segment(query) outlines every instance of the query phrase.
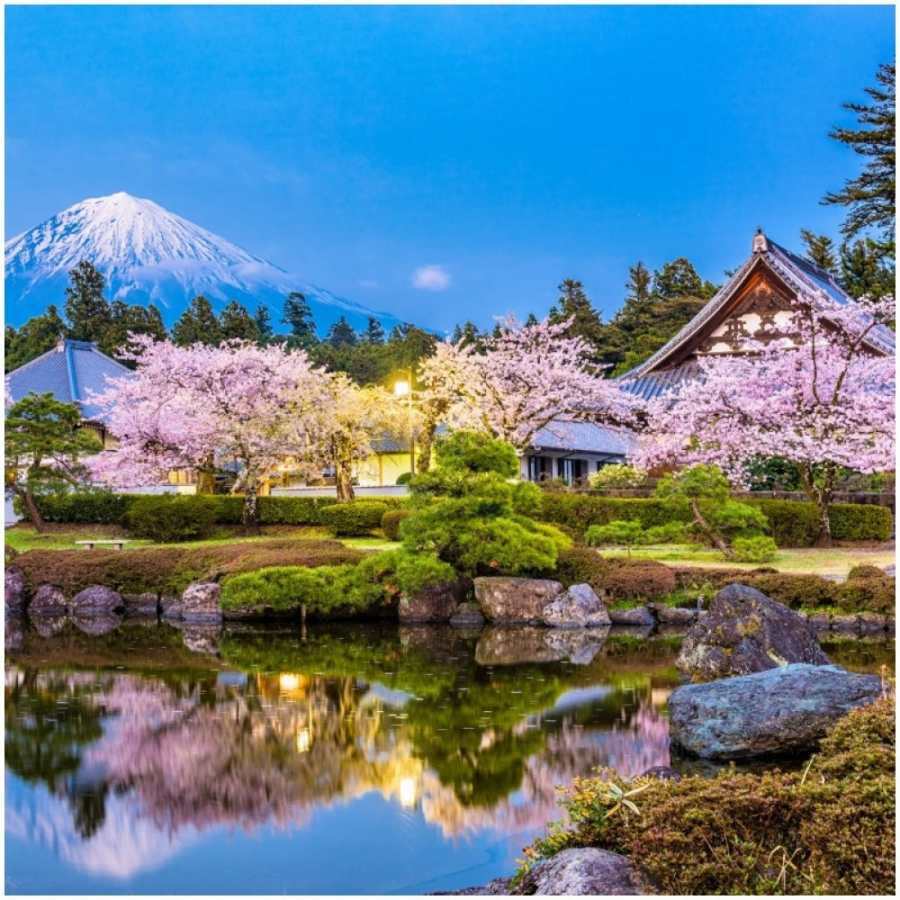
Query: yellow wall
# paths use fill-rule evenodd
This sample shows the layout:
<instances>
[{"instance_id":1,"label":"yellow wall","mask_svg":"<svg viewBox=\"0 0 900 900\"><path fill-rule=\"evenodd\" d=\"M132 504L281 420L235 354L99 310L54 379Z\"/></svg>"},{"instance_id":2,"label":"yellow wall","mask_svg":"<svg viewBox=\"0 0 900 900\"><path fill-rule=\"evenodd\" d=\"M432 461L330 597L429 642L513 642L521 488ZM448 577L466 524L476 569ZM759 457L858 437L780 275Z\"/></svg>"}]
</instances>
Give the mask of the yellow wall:
<instances>
[{"instance_id":1,"label":"yellow wall","mask_svg":"<svg viewBox=\"0 0 900 900\"><path fill-rule=\"evenodd\" d=\"M395 485L398 477L402 474L410 471L410 458L408 452L386 454L374 454L360 464L357 473L358 482L360 486L384 486Z\"/></svg>"}]
</instances>

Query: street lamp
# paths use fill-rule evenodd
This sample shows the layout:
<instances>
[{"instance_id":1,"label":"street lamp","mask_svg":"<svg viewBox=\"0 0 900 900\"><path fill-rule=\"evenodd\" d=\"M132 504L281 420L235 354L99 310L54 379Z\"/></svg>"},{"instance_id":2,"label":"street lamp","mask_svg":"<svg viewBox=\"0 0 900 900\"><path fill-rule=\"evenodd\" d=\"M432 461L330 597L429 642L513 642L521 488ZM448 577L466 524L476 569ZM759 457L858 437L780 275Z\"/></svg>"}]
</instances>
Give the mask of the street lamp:
<instances>
[{"instance_id":1,"label":"street lamp","mask_svg":"<svg viewBox=\"0 0 900 900\"><path fill-rule=\"evenodd\" d=\"M406 397L409 421L410 435L410 474L415 475L415 437L412 402L412 371L410 367L408 370L408 380L400 380L395 383L394 388L394 394L398 397Z\"/></svg>"}]
</instances>

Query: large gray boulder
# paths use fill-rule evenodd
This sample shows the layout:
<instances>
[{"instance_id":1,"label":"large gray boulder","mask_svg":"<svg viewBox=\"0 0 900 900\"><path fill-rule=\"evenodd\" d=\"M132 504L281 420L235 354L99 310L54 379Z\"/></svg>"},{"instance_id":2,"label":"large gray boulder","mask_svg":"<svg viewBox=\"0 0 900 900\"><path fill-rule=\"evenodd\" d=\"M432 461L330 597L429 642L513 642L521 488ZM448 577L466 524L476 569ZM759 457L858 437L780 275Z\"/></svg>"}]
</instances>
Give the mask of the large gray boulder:
<instances>
[{"instance_id":1,"label":"large gray boulder","mask_svg":"<svg viewBox=\"0 0 900 900\"><path fill-rule=\"evenodd\" d=\"M749 674L795 663L806 663L817 666L829 665L829 660L819 646L814 627L787 607L768 598L758 590L739 584L732 584L718 592L705 616L692 627L685 639L675 664L681 673L695 683Z\"/></svg>"},{"instance_id":2,"label":"large gray boulder","mask_svg":"<svg viewBox=\"0 0 900 900\"><path fill-rule=\"evenodd\" d=\"M651 626L655 624L655 619L651 611L646 606L640 606L630 609L609 609L608 614L613 625L632 626Z\"/></svg>"},{"instance_id":3,"label":"large gray boulder","mask_svg":"<svg viewBox=\"0 0 900 900\"><path fill-rule=\"evenodd\" d=\"M21 566L11 565L5 569L5 614L20 613L24 610L26 603L25 597L26 585L25 573Z\"/></svg>"},{"instance_id":4,"label":"large gray boulder","mask_svg":"<svg viewBox=\"0 0 900 900\"><path fill-rule=\"evenodd\" d=\"M651 880L630 859L618 854L595 848L585 847L566 850L534 866L522 879L513 892L517 895L616 896L643 895L651 886Z\"/></svg>"},{"instance_id":5,"label":"large gray boulder","mask_svg":"<svg viewBox=\"0 0 900 900\"><path fill-rule=\"evenodd\" d=\"M448 622L455 613L466 593L467 583L460 581L437 584L414 593L401 595L398 604L398 617L401 622L409 623L420 622Z\"/></svg>"},{"instance_id":6,"label":"large gray boulder","mask_svg":"<svg viewBox=\"0 0 900 900\"><path fill-rule=\"evenodd\" d=\"M710 683L686 685L677 688L667 699L672 742L691 755L719 760L748 758L813 751L831 725L854 708L875 701L882 693L881 677L870 675L855 675L833 665L792 664L749 675L734 677Z\"/></svg>"},{"instance_id":7,"label":"large gray boulder","mask_svg":"<svg viewBox=\"0 0 900 900\"><path fill-rule=\"evenodd\" d=\"M219 603L221 592L221 586L216 583L192 583L183 592L181 600L181 618L186 622L202 623L207 622L221 622L223 618Z\"/></svg>"},{"instance_id":8,"label":"large gray boulder","mask_svg":"<svg viewBox=\"0 0 900 900\"><path fill-rule=\"evenodd\" d=\"M124 601L119 593L104 585L92 585L75 595L70 602L69 609L71 614L83 617L94 616L108 616L119 610L124 609Z\"/></svg>"},{"instance_id":9,"label":"large gray boulder","mask_svg":"<svg viewBox=\"0 0 900 900\"><path fill-rule=\"evenodd\" d=\"M66 597L61 587L50 584L42 584L37 589L34 596L28 606L28 612L30 617L41 616L56 616L65 615L67 608Z\"/></svg>"},{"instance_id":10,"label":"large gray boulder","mask_svg":"<svg viewBox=\"0 0 900 900\"><path fill-rule=\"evenodd\" d=\"M500 623L542 623L545 609L563 593L563 585L557 581L508 577L483 577L474 579L474 593L487 620Z\"/></svg>"},{"instance_id":11,"label":"large gray boulder","mask_svg":"<svg viewBox=\"0 0 900 900\"><path fill-rule=\"evenodd\" d=\"M551 627L556 628L610 627L612 622L604 604L589 584L576 584L567 589L544 609L542 617L544 623Z\"/></svg>"}]
</instances>

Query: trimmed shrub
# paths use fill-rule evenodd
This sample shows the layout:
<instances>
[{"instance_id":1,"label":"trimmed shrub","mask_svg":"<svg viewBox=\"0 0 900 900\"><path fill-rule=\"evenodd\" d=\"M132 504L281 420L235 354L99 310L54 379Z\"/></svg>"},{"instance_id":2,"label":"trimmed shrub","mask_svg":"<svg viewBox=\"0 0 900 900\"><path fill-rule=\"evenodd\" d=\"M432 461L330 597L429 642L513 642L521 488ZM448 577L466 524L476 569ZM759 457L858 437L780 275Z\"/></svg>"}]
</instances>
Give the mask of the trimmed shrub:
<instances>
[{"instance_id":1,"label":"trimmed shrub","mask_svg":"<svg viewBox=\"0 0 900 900\"><path fill-rule=\"evenodd\" d=\"M626 464L610 464L603 467L588 476L588 482L591 488L599 490L610 489L637 488L647 481L647 472Z\"/></svg>"},{"instance_id":2,"label":"trimmed shrub","mask_svg":"<svg viewBox=\"0 0 900 900\"><path fill-rule=\"evenodd\" d=\"M747 504L757 507L767 517L769 524L769 532L778 547L810 547L814 545L818 532L819 514L814 504L785 500L763 499L743 499Z\"/></svg>"},{"instance_id":3,"label":"trimmed shrub","mask_svg":"<svg viewBox=\"0 0 900 900\"><path fill-rule=\"evenodd\" d=\"M890 539L893 526L893 516L888 508L870 504L831 504L830 515L832 537L838 540L856 541L869 540L886 541Z\"/></svg>"},{"instance_id":4,"label":"trimmed shrub","mask_svg":"<svg viewBox=\"0 0 900 900\"><path fill-rule=\"evenodd\" d=\"M388 508L386 504L380 501L364 500L357 500L342 504L336 504L320 509L321 522L337 536L360 536L367 535L381 526L382 519Z\"/></svg>"},{"instance_id":5,"label":"trimmed shrub","mask_svg":"<svg viewBox=\"0 0 900 900\"><path fill-rule=\"evenodd\" d=\"M558 551L556 570L552 577L562 583L566 588L576 584L587 583L593 585L600 585L600 580L609 567L608 562L596 551L582 547L576 547L571 549Z\"/></svg>"},{"instance_id":6,"label":"trimmed shrub","mask_svg":"<svg viewBox=\"0 0 900 900\"><path fill-rule=\"evenodd\" d=\"M215 528L216 512L215 498L206 496L187 496L166 494L139 497L133 502L125 518L126 527L137 537L150 539L162 543L171 543L202 539L208 536Z\"/></svg>"},{"instance_id":7,"label":"trimmed shrub","mask_svg":"<svg viewBox=\"0 0 900 900\"><path fill-rule=\"evenodd\" d=\"M269 496L258 498L258 515L260 524L269 525L322 525L321 510L337 503L336 497L293 497Z\"/></svg>"},{"instance_id":8,"label":"trimmed shrub","mask_svg":"<svg viewBox=\"0 0 900 900\"><path fill-rule=\"evenodd\" d=\"M732 546L735 560L742 562L768 562L775 558L778 548L775 541L771 537L761 536L753 537L738 537L733 540Z\"/></svg>"},{"instance_id":9,"label":"trimmed shrub","mask_svg":"<svg viewBox=\"0 0 900 900\"><path fill-rule=\"evenodd\" d=\"M60 523L107 524L122 525L132 503L140 495L120 494L99 491L87 493L73 493L42 495L35 498L39 510L45 521ZM24 509L19 498L14 499L14 509L18 515L24 515Z\"/></svg>"},{"instance_id":10,"label":"trimmed shrub","mask_svg":"<svg viewBox=\"0 0 900 900\"><path fill-rule=\"evenodd\" d=\"M393 541L400 541L400 523L412 514L410 510L404 509L389 510L382 516L381 527L387 539Z\"/></svg>"},{"instance_id":11,"label":"trimmed shrub","mask_svg":"<svg viewBox=\"0 0 900 900\"><path fill-rule=\"evenodd\" d=\"M69 597L93 584L102 584L122 593L154 592L171 595L180 594L190 583L198 581L224 581L230 576L277 565L310 566L335 565L359 562L365 554L335 541L285 540L270 540L202 547L141 548L121 551L105 550L33 550L19 555L15 561L25 570L27 589L30 596L41 583L57 583Z\"/></svg>"},{"instance_id":12,"label":"trimmed shrub","mask_svg":"<svg viewBox=\"0 0 900 900\"><path fill-rule=\"evenodd\" d=\"M619 559L614 561L610 560L611 565L602 577L599 587L605 588L613 602L637 600L644 601L661 599L676 589L675 573L668 567L652 560L626 559Z\"/></svg>"},{"instance_id":13,"label":"trimmed shrub","mask_svg":"<svg viewBox=\"0 0 900 900\"><path fill-rule=\"evenodd\" d=\"M875 566L867 564L860 564L851 568L847 576L848 580L864 578L884 578L885 574L881 569Z\"/></svg>"}]
</instances>

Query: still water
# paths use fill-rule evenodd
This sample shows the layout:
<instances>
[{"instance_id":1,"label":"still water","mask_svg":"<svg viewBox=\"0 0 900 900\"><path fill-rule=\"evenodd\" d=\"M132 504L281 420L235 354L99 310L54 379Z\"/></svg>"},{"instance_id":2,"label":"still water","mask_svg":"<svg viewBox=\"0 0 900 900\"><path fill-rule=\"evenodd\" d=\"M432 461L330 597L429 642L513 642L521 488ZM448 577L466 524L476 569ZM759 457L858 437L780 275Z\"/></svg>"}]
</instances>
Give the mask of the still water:
<instances>
[{"instance_id":1,"label":"still water","mask_svg":"<svg viewBox=\"0 0 900 900\"><path fill-rule=\"evenodd\" d=\"M560 815L557 787L602 765L629 776L670 762L665 701L679 682L674 663L681 637L624 633L556 646L536 629L457 631L448 627L406 628L395 624L276 628L178 629L154 623L120 625L105 634L88 634L63 619L6 623L5 712L6 894L414 894L473 886L513 872L522 849ZM855 671L877 671L883 662L893 666L893 642L846 642L824 647L833 660Z\"/></svg>"}]
</instances>

